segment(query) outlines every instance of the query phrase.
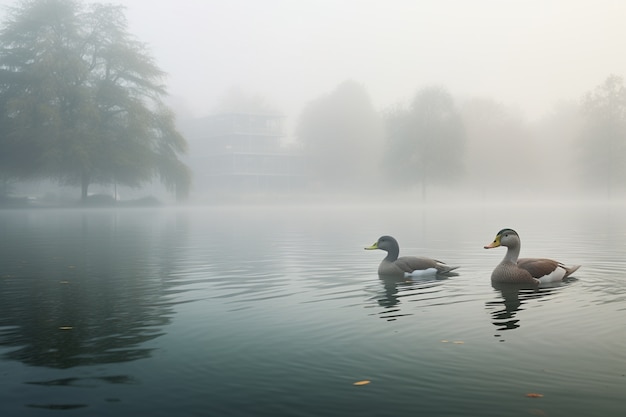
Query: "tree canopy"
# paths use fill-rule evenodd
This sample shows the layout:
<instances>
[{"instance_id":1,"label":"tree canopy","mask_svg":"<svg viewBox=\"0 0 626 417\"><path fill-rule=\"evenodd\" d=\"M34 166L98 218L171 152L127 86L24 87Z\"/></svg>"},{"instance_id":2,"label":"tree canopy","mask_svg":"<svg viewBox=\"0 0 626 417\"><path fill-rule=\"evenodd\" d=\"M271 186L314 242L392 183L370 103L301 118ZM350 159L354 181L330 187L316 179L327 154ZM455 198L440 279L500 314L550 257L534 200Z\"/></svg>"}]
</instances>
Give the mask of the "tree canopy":
<instances>
[{"instance_id":1,"label":"tree canopy","mask_svg":"<svg viewBox=\"0 0 626 417\"><path fill-rule=\"evenodd\" d=\"M607 197L611 197L617 187L626 185L626 89L621 76L611 75L600 85L585 95L582 101L583 127L580 135L584 178L589 185L596 186L601 186L605 188Z\"/></svg>"},{"instance_id":2,"label":"tree canopy","mask_svg":"<svg viewBox=\"0 0 626 417\"><path fill-rule=\"evenodd\" d=\"M296 134L304 149L308 162L309 176L315 184L331 189L342 189L361 185L365 187L375 180L379 165L379 151L381 140L380 118L374 108L367 92L363 86L353 81L345 81L339 85L329 94L320 97L308 103L300 116L296 130Z\"/></svg>"},{"instance_id":3,"label":"tree canopy","mask_svg":"<svg viewBox=\"0 0 626 417\"><path fill-rule=\"evenodd\" d=\"M465 185L469 186L473 193L479 193L481 197L495 198L502 201L521 195L525 195L529 188L536 191L555 175L543 169L544 155L541 151L549 147L549 139L542 143L538 151L535 146L534 133L519 109L508 107L492 99L486 98L472 98L463 103L461 110L467 137L466 168ZM549 163L554 163L550 158Z\"/></svg>"},{"instance_id":4,"label":"tree canopy","mask_svg":"<svg viewBox=\"0 0 626 417\"><path fill-rule=\"evenodd\" d=\"M465 131L462 118L454 103L452 96L441 87L427 87L417 92L409 108L399 106L387 112L385 119L386 142L387 146L383 165L389 179L393 184L404 186L421 184L423 198L427 185L449 181L458 178L463 171L463 155L465 147Z\"/></svg>"},{"instance_id":5,"label":"tree canopy","mask_svg":"<svg viewBox=\"0 0 626 417\"><path fill-rule=\"evenodd\" d=\"M186 149L186 141L175 128L175 117L162 100L167 93L162 81L165 75L146 51L146 46L129 35L123 7L106 4L86 4L73 0L26 0L11 8L0 29L0 169L5 177L23 178L53 178L64 184L80 185L82 199L87 198L89 184L118 184L136 187L157 178L180 197L187 193L190 181L190 171L178 158Z\"/></svg>"}]
</instances>

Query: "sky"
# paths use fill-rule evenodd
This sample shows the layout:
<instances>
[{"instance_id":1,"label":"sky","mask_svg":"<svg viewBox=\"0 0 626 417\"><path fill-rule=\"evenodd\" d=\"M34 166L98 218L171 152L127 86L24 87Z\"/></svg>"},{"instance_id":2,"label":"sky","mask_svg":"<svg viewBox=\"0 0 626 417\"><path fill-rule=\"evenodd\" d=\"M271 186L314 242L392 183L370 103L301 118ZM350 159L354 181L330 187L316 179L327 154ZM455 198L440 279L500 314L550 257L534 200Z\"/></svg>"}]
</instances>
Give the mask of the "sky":
<instances>
[{"instance_id":1,"label":"sky","mask_svg":"<svg viewBox=\"0 0 626 417\"><path fill-rule=\"evenodd\" d=\"M260 95L290 119L296 118L306 103L333 90L341 82L349 79L361 83L367 90L375 107L382 110L391 105L408 101L421 87L441 85L459 99L474 97L491 98L508 106L519 108L528 119L537 119L546 114L561 100L579 100L583 94L601 83L611 74L626 75L626 2L606 0L591 1L565 0L236 0L110 0L126 7L130 32L147 45L158 65L169 74L166 80L174 107L196 117L208 115L228 89L236 87L251 94ZM7 0L0 0L0 4L14 4Z\"/></svg>"}]
</instances>

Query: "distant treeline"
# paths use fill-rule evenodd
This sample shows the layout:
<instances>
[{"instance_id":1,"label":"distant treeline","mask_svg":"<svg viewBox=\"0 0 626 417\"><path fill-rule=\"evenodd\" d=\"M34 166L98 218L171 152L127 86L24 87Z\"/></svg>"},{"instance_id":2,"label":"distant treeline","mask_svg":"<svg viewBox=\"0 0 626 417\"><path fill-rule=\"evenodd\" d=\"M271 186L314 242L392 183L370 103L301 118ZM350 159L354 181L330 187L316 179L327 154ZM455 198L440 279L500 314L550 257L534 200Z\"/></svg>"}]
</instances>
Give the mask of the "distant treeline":
<instances>
[{"instance_id":1,"label":"distant treeline","mask_svg":"<svg viewBox=\"0 0 626 417\"><path fill-rule=\"evenodd\" d=\"M568 193L594 192L596 197L612 197L626 185L626 93L622 77L611 74L605 82L583 96L579 102L561 103L542 119L531 123L518 110L504 106L491 99L477 98L458 101L443 87L434 86L420 89L409 103L397 105L381 113L376 111L364 87L352 81L344 82L329 94L311 101L300 115L296 135L308 159L309 177L323 188L361 189L374 185L380 189L409 192L427 198L428 187L462 189L469 195L491 198L511 199L529 197L566 198Z\"/></svg>"}]
</instances>

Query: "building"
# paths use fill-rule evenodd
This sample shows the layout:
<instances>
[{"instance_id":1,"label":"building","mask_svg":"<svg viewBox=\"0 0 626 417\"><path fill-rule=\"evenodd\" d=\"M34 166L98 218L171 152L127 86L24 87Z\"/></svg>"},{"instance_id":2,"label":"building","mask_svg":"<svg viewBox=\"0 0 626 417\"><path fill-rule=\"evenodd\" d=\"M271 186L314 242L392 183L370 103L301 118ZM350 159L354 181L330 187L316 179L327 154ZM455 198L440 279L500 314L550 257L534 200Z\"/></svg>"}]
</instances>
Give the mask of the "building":
<instances>
[{"instance_id":1,"label":"building","mask_svg":"<svg viewBox=\"0 0 626 417\"><path fill-rule=\"evenodd\" d=\"M196 194L229 194L281 192L299 189L304 183L302 155L284 144L284 117L276 114L228 113L214 115L193 121L185 131L189 144L189 164L193 172L192 196Z\"/></svg>"}]
</instances>

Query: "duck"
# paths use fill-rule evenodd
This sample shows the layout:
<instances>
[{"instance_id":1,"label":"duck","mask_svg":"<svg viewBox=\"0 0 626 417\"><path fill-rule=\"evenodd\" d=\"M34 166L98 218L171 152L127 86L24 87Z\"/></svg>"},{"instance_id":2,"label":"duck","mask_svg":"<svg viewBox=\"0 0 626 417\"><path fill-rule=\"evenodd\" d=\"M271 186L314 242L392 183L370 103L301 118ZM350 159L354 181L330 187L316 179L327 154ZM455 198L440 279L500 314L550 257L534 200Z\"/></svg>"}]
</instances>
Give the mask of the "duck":
<instances>
[{"instance_id":1,"label":"duck","mask_svg":"<svg viewBox=\"0 0 626 417\"><path fill-rule=\"evenodd\" d=\"M543 258L519 258L521 246L521 241L519 235L515 230L508 228L504 228L498 232L494 240L489 244L484 246L485 249L490 249L502 246L507 247L507 251L503 259L492 272L491 279L492 283L537 284L560 282L571 275L580 268L580 265L566 266L562 263L551 259Z\"/></svg>"},{"instance_id":2,"label":"duck","mask_svg":"<svg viewBox=\"0 0 626 417\"><path fill-rule=\"evenodd\" d=\"M368 250L374 250L378 249L386 251L387 255L381 262L378 268L378 274L387 277L414 277L427 275L450 274L454 270L458 268L457 266L450 266L445 263L438 260L426 257L406 256L398 257L399 253L399 245L396 239L391 236L382 236L372 245L363 249Z\"/></svg>"}]
</instances>

